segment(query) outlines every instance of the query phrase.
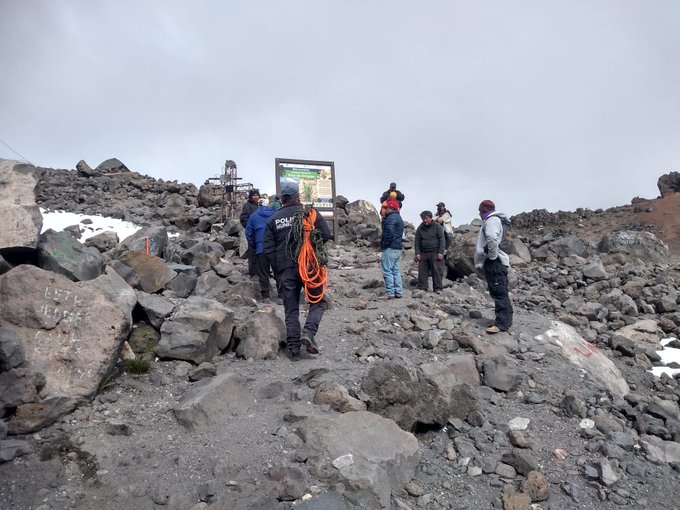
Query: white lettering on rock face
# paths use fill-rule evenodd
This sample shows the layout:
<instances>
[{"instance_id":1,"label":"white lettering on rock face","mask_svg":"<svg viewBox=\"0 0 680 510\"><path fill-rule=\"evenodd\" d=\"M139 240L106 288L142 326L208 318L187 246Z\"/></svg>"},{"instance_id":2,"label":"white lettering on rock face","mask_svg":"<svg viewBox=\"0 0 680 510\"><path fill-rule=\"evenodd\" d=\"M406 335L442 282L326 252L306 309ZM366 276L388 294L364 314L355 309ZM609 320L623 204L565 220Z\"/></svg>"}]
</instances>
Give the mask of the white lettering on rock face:
<instances>
[{"instance_id":1,"label":"white lettering on rock face","mask_svg":"<svg viewBox=\"0 0 680 510\"><path fill-rule=\"evenodd\" d=\"M90 310L82 307L83 302L81 297L71 291L47 286L43 296L54 304L45 303L40 306L39 311L46 319L56 321L57 323L70 324L74 327L77 327L91 318L91 314Z\"/></svg>"}]
</instances>

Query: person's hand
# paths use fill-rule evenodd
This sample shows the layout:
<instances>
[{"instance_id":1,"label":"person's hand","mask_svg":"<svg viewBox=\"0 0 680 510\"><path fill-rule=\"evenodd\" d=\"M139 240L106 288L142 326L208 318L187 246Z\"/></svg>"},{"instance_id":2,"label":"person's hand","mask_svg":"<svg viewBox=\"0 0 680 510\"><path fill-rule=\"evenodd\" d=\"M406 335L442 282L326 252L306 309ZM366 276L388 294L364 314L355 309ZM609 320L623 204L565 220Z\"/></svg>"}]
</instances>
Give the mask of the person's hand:
<instances>
[{"instance_id":1,"label":"person's hand","mask_svg":"<svg viewBox=\"0 0 680 510\"><path fill-rule=\"evenodd\" d=\"M440 253L438 253L437 256L437 260L442 260L444 259L444 255Z\"/></svg>"},{"instance_id":2,"label":"person's hand","mask_svg":"<svg viewBox=\"0 0 680 510\"><path fill-rule=\"evenodd\" d=\"M416 254L415 257L415 261L419 262L421 258L420 254Z\"/></svg>"}]
</instances>

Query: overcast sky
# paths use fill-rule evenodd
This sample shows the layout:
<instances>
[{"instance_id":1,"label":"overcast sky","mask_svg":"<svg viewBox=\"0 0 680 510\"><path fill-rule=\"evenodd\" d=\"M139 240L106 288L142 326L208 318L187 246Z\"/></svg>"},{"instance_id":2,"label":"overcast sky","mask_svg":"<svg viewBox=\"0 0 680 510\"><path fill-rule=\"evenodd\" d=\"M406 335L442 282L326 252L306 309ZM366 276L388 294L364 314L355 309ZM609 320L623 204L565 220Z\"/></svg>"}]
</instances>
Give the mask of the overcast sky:
<instances>
[{"instance_id":1,"label":"overcast sky","mask_svg":"<svg viewBox=\"0 0 680 510\"><path fill-rule=\"evenodd\" d=\"M542 207L551 211L623 205L635 196L656 197L658 176L680 168L680 2L675 0L492 1L248 0L115 0L0 0L0 138L36 165L71 169L82 158L93 167L114 156L139 173L198 184L221 173L225 159L237 161L240 175L266 193L274 190L274 158L334 160L338 192L351 200L365 198L374 203L392 180L406 196L403 213L409 221L441 200L447 203L457 225L473 219L479 201L490 198L509 215ZM0 143L0 158L19 158Z\"/></svg>"}]
</instances>

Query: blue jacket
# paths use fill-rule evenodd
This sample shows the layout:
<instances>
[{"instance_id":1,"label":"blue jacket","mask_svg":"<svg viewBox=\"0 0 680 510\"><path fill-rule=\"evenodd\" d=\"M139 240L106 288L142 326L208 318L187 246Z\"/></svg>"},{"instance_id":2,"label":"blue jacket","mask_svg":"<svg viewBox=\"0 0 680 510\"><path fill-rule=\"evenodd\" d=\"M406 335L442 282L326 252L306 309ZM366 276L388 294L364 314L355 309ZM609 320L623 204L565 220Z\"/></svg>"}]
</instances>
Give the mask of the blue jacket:
<instances>
[{"instance_id":1,"label":"blue jacket","mask_svg":"<svg viewBox=\"0 0 680 510\"><path fill-rule=\"evenodd\" d=\"M398 211L391 211L386 214L382 222L382 228L381 249L391 249L402 250L403 247L402 240L404 229L404 223Z\"/></svg>"},{"instance_id":2,"label":"blue jacket","mask_svg":"<svg viewBox=\"0 0 680 510\"><path fill-rule=\"evenodd\" d=\"M255 249L255 253L259 255L263 253L263 243L265 227L269 219L277 210L272 207L262 205L256 211L252 213L248 219L246 226L246 238L250 247Z\"/></svg>"}]
</instances>

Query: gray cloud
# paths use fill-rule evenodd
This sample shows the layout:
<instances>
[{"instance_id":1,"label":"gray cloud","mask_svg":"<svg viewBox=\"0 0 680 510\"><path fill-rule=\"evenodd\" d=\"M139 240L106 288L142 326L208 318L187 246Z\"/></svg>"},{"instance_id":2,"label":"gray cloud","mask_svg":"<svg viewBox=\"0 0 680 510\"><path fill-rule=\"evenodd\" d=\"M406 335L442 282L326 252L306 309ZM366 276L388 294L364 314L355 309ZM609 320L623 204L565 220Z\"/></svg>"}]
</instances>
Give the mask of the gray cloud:
<instances>
[{"instance_id":1,"label":"gray cloud","mask_svg":"<svg viewBox=\"0 0 680 510\"><path fill-rule=\"evenodd\" d=\"M407 196L403 215L415 222L418 212L444 200L458 223L473 219L479 200L491 198L508 213L545 207L550 210L605 207L627 203L635 195L655 197L657 176L677 168L680 157L680 66L680 4L670 1L531 2L277 1L45 1L27 0L0 3L0 137L38 165L72 168L81 157L94 165L116 156L133 169L157 177L198 183L219 173L225 158L237 161L241 175L264 190L274 189L274 157L335 160L339 194L375 201L392 179ZM0 157L16 157L0 145Z\"/></svg>"}]
</instances>

